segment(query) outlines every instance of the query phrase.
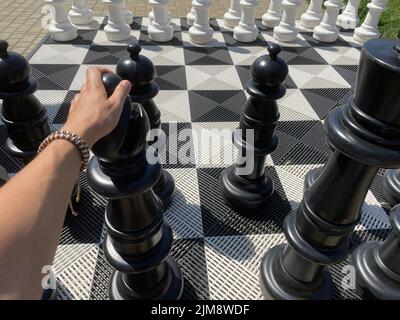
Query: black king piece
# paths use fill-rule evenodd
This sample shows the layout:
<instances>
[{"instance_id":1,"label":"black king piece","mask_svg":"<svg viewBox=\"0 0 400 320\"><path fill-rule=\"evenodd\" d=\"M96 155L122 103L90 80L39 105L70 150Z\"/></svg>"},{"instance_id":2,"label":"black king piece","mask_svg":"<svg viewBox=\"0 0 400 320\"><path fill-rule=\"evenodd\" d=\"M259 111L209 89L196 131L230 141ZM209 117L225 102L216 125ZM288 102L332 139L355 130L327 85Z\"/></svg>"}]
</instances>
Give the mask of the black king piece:
<instances>
[{"instance_id":1,"label":"black king piece","mask_svg":"<svg viewBox=\"0 0 400 320\"><path fill-rule=\"evenodd\" d=\"M305 192L298 209L290 213L285 220L284 229L287 244L274 247L266 253L262 261L260 271L260 285L265 297L271 299L328 299L331 295L332 280L326 266L340 262L348 256L350 249L350 236L361 217L361 208L373 178L380 167L389 168L400 167L400 100L398 94L400 79L400 56L394 47L400 45L398 40L375 39L366 42L362 49L354 94L350 97L347 105L332 110L324 122L324 126L327 137L334 150L316 181Z\"/></svg>"},{"instance_id":2,"label":"black king piece","mask_svg":"<svg viewBox=\"0 0 400 320\"><path fill-rule=\"evenodd\" d=\"M28 163L36 155L39 145L50 133L50 128L45 108L44 109L39 100L34 96L34 92L38 89L38 82L31 77L30 66L26 59L18 53L12 52L8 52L8 44L5 40L0 40L0 97L3 101L2 110L2 120L7 130L9 137L6 142L6 148L9 154L14 157L23 160L24 163Z\"/></svg>"},{"instance_id":3,"label":"black king piece","mask_svg":"<svg viewBox=\"0 0 400 320\"><path fill-rule=\"evenodd\" d=\"M153 99L159 93L159 87L155 81L156 73L155 67L151 60L140 54L141 48L138 44L131 44L126 47L130 55L121 59L120 60L117 65L117 74L123 79L130 81L132 85L130 96L132 103L138 102L143 106L149 118L151 129L160 129L161 125L160 112ZM164 204L164 207L167 208L171 202L175 191L175 183L173 178L166 170L162 169L160 178L153 188L153 191L160 197Z\"/></svg>"},{"instance_id":4,"label":"black king piece","mask_svg":"<svg viewBox=\"0 0 400 320\"><path fill-rule=\"evenodd\" d=\"M265 162L267 155L276 149L278 142L278 137L274 134L280 114L276 100L284 96L286 91L283 84L288 74L288 66L278 55L281 49L277 44L270 44L268 48L269 56L265 55L256 59L251 68L251 79L246 82L246 90L250 96L243 108L238 131L241 134L234 134L233 139L238 150L238 161L223 171L221 178L221 189L222 195L227 204L238 212L250 212L262 209L273 192L273 181L265 172ZM254 141L247 141L246 136L248 130L253 130L254 136ZM244 173L240 172L245 167L251 169Z\"/></svg>"},{"instance_id":5,"label":"black king piece","mask_svg":"<svg viewBox=\"0 0 400 320\"><path fill-rule=\"evenodd\" d=\"M90 186L94 191L108 199L105 217L107 232L104 244L104 252L107 260L115 269L110 282L110 298L119 300L146 299L163 299L172 300L180 298L183 287L183 279L179 268L173 258L169 256L173 240L172 229L164 222L163 215L164 208L162 202L153 192L152 188L160 176L161 167L159 163L149 164L146 158L146 154L151 147L147 146L146 137L149 130L149 120L141 105L137 103L131 104L129 97L125 101L121 117L117 126L110 134L100 140L93 146L92 150L95 155L90 162L87 171L87 178ZM113 74L105 74L102 80L110 96L121 78Z\"/></svg>"}]
</instances>

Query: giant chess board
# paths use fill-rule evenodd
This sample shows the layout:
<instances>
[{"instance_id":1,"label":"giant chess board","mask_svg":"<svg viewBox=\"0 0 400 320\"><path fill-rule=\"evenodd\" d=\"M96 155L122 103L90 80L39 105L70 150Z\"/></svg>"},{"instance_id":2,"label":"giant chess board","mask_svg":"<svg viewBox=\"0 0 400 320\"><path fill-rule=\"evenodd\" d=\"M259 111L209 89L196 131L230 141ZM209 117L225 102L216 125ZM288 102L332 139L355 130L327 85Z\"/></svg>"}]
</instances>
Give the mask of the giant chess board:
<instances>
[{"instance_id":1,"label":"giant chess board","mask_svg":"<svg viewBox=\"0 0 400 320\"><path fill-rule=\"evenodd\" d=\"M173 41L163 44L150 42L147 31L148 19L137 17L132 25L132 41L138 41L144 54L155 63L160 91L155 100L162 113L163 128L168 136L178 136L183 129L190 129L191 133L177 143L176 153L184 144L193 159L188 163L168 163L173 151L168 150L164 167L174 176L177 187L176 195L170 207L165 213L165 219L173 227L175 239L172 252L183 272L185 283L183 299L262 299L258 278L260 259L269 248L286 241L281 231L285 216L299 205L303 192L303 180L306 172L325 163L330 151L324 138L323 121L329 111L347 101L356 76L360 47L352 41L352 33L343 33L334 44L323 44L313 40L311 33L301 31L296 42L288 44L278 43L283 47L280 55L289 65L289 75L286 81L287 93L279 102L281 116L276 133L279 138L279 148L267 159L266 170L273 179L276 190L267 208L260 215L244 216L238 214L224 204L219 191L219 177L223 169L235 161L236 150L232 144L231 131L237 128L241 109L246 100L244 86L250 75L250 66L256 58L267 53L267 42L275 42L271 30L267 30L257 21L260 32L256 42L248 44L235 42L231 30L224 29L222 20L210 19L214 34L214 42L201 46L190 43L186 19L171 19L175 29ZM31 56L32 74L39 82L40 88L36 95L47 108L48 116L54 128L60 128L66 120L71 100L85 81L85 69L90 66L106 66L113 69L120 58L126 55L126 43L108 42L103 29L107 18L96 18L96 23L79 30L79 38L69 43L58 43L46 37ZM91 190L83 173L81 179L83 189L77 217L67 214L54 262L54 268L58 282L59 299L108 299L108 283L112 270L104 258L101 245L105 234L103 219L106 201ZM388 219L388 205L384 204L380 191L383 169L374 180L363 207L363 217L353 236L353 244L370 239L384 240L390 227ZM335 282L333 299L359 299L354 290L343 288L342 282L347 273L343 268L350 262L347 260L330 268ZM21 163L11 158L1 146L0 162L11 175L20 169ZM221 143L218 148L210 148L206 140L210 138ZM3 147L7 135L1 123L1 143ZM214 129L226 129L224 135ZM208 138L204 134L204 129L210 133Z\"/></svg>"}]
</instances>

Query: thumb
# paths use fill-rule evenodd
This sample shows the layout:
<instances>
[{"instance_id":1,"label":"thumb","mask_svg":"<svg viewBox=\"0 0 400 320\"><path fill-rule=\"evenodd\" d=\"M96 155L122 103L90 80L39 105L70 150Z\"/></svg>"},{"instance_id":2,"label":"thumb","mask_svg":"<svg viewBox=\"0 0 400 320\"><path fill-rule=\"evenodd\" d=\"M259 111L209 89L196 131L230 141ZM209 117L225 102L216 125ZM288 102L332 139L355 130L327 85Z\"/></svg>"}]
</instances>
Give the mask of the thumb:
<instances>
[{"instance_id":1,"label":"thumb","mask_svg":"<svg viewBox=\"0 0 400 320\"><path fill-rule=\"evenodd\" d=\"M108 99L112 101L113 105L121 105L123 104L131 89L131 84L129 81L125 80L122 80L115 89L113 95Z\"/></svg>"}]
</instances>

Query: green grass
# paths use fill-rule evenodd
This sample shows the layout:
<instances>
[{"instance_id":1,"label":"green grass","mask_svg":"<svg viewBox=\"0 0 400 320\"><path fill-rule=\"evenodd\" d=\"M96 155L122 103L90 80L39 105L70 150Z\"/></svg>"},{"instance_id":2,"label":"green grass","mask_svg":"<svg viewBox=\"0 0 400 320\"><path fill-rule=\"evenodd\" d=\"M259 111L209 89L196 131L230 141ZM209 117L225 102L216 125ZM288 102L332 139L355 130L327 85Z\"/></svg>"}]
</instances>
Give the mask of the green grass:
<instances>
[{"instance_id":1,"label":"green grass","mask_svg":"<svg viewBox=\"0 0 400 320\"><path fill-rule=\"evenodd\" d=\"M400 0L389 0L388 6L386 11L382 15L379 24L379 30L384 38L393 38L400 37ZM359 10L360 23L362 23L368 11L367 5L371 0L361 0ZM346 0L343 2L347 3ZM309 2L309 0L306 1Z\"/></svg>"}]
</instances>

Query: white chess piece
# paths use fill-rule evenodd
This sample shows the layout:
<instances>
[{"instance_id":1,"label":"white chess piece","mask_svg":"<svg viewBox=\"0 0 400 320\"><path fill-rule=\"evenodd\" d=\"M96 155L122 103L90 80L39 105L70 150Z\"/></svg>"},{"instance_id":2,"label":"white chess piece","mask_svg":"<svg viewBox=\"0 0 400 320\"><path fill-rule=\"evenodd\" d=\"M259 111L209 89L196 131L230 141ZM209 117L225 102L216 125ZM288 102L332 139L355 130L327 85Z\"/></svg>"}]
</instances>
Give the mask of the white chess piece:
<instances>
[{"instance_id":1,"label":"white chess piece","mask_svg":"<svg viewBox=\"0 0 400 320\"><path fill-rule=\"evenodd\" d=\"M122 6L122 11L125 22L129 25L131 25L133 22L133 13L129 10L127 6L128 0L124 0L123 7Z\"/></svg>"},{"instance_id":2,"label":"white chess piece","mask_svg":"<svg viewBox=\"0 0 400 320\"><path fill-rule=\"evenodd\" d=\"M209 25L209 17L208 10L212 3L212 0L193 0L192 5L195 10L195 20L192 27L190 27L189 32L192 42L200 44L211 42L213 39L213 29Z\"/></svg>"},{"instance_id":3,"label":"white chess piece","mask_svg":"<svg viewBox=\"0 0 400 320\"><path fill-rule=\"evenodd\" d=\"M153 10L150 10L148 17L149 19L150 24L151 24L154 18L154 14ZM171 23L172 14L169 11L168 14L168 23Z\"/></svg>"},{"instance_id":4,"label":"white chess piece","mask_svg":"<svg viewBox=\"0 0 400 320\"><path fill-rule=\"evenodd\" d=\"M84 25L89 24L93 22L93 14L92 10L88 9L87 5L86 0L72 0L72 5L71 9L68 14L69 17L71 22L76 25Z\"/></svg>"},{"instance_id":5,"label":"white chess piece","mask_svg":"<svg viewBox=\"0 0 400 320\"><path fill-rule=\"evenodd\" d=\"M313 38L319 41L324 42L330 43L336 41L338 37L339 33L336 23L339 11L343 3L343 0L328 0L324 2L325 9L326 7L325 13L321 22L318 26L314 28Z\"/></svg>"},{"instance_id":6,"label":"white chess piece","mask_svg":"<svg viewBox=\"0 0 400 320\"><path fill-rule=\"evenodd\" d=\"M224 25L231 28L237 26L241 18L241 11L240 0L231 0L230 4L230 8L228 10L224 15Z\"/></svg>"},{"instance_id":7,"label":"white chess piece","mask_svg":"<svg viewBox=\"0 0 400 320\"><path fill-rule=\"evenodd\" d=\"M174 28L168 23L168 8L169 0L149 0L149 4L152 5L153 13L153 17L152 22L148 29L149 37L152 40L158 42L163 42L170 41L173 37Z\"/></svg>"},{"instance_id":8,"label":"white chess piece","mask_svg":"<svg viewBox=\"0 0 400 320\"><path fill-rule=\"evenodd\" d=\"M312 29L319 25L321 21L323 16L322 13L322 4L323 0L311 0L310 4L306 12L301 15L301 25L306 28Z\"/></svg>"},{"instance_id":9,"label":"white chess piece","mask_svg":"<svg viewBox=\"0 0 400 320\"><path fill-rule=\"evenodd\" d=\"M189 12L186 17L187 21L187 23L189 26L193 26L195 19L196 12L195 9L193 5L193 0L192 2L192 6L190 11Z\"/></svg>"},{"instance_id":10,"label":"white chess piece","mask_svg":"<svg viewBox=\"0 0 400 320\"><path fill-rule=\"evenodd\" d=\"M128 40L131 36L131 28L126 22L123 15L123 10L124 0L103 0L103 3L107 4L108 8L108 24L104 27L104 31L109 41L121 41Z\"/></svg>"},{"instance_id":11,"label":"white chess piece","mask_svg":"<svg viewBox=\"0 0 400 320\"><path fill-rule=\"evenodd\" d=\"M240 4L242 8L241 20L238 25L234 29L234 39L241 42L252 42L256 41L258 34L258 29L255 23L255 14L256 8L259 4L259 0L240 0Z\"/></svg>"},{"instance_id":12,"label":"white chess piece","mask_svg":"<svg viewBox=\"0 0 400 320\"><path fill-rule=\"evenodd\" d=\"M263 14L262 19L262 24L267 27L272 28L278 26L281 20L282 16L282 0L271 0L270 3L269 7L267 12Z\"/></svg>"},{"instance_id":13,"label":"white chess piece","mask_svg":"<svg viewBox=\"0 0 400 320\"><path fill-rule=\"evenodd\" d=\"M336 22L337 25L344 29L350 29L352 30L356 28L359 22L358 13L358 9L360 4L360 0L349 0L345 9L338 17L337 21Z\"/></svg>"},{"instance_id":14,"label":"white chess piece","mask_svg":"<svg viewBox=\"0 0 400 320\"><path fill-rule=\"evenodd\" d=\"M359 41L357 42L363 43L370 39L378 38L381 35L378 29L378 25L381 14L385 11L387 6L388 0L372 0L367 6L369 10L365 19L361 26L355 29L353 36L354 40Z\"/></svg>"},{"instance_id":15,"label":"white chess piece","mask_svg":"<svg viewBox=\"0 0 400 320\"><path fill-rule=\"evenodd\" d=\"M282 3L283 9L283 13L282 18L278 26L275 27L273 31L273 37L277 40L283 42L290 42L295 41L297 37L298 31L295 24L296 14L297 9L301 4L303 0L284 0Z\"/></svg>"},{"instance_id":16,"label":"white chess piece","mask_svg":"<svg viewBox=\"0 0 400 320\"><path fill-rule=\"evenodd\" d=\"M65 0L45 0L46 4L52 7L52 13L51 21L49 27L49 32L52 39L58 41L70 41L78 37L77 31L77 27L73 26L68 17L67 12L65 5Z\"/></svg>"}]
</instances>

